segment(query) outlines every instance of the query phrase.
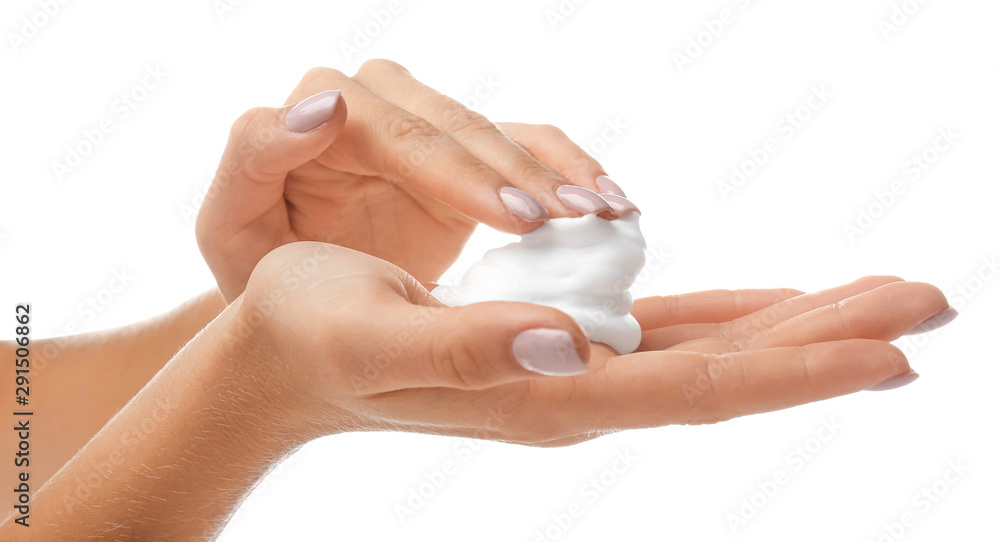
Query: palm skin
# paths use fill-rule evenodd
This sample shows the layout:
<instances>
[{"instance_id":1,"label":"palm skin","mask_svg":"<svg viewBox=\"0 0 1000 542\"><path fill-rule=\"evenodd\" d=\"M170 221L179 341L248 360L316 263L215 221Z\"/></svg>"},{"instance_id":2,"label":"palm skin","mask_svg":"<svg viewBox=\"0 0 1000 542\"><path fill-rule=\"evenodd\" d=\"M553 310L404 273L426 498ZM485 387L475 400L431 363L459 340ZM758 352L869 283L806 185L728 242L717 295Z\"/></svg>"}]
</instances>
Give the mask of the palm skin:
<instances>
[{"instance_id":1,"label":"palm skin","mask_svg":"<svg viewBox=\"0 0 1000 542\"><path fill-rule=\"evenodd\" d=\"M354 249L390 262L408 272L422 282L434 282L454 262L475 228L476 223L447 206L403 185L372 173L371 168L350 159L335 147L331 147L318 158L290 172L284 189L284 217L279 213L267 227L278 247L280 240L319 240Z\"/></svg>"}]
</instances>

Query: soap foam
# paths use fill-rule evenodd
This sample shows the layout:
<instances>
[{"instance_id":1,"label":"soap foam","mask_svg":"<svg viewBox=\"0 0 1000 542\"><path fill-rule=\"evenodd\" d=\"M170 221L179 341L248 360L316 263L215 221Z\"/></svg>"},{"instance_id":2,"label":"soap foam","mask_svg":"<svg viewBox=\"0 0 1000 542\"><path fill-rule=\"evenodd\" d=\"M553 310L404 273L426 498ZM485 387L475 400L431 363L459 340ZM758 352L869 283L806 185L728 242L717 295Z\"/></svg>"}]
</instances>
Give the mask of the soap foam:
<instances>
[{"instance_id":1,"label":"soap foam","mask_svg":"<svg viewBox=\"0 0 1000 542\"><path fill-rule=\"evenodd\" d=\"M581 217L552 219L534 231L523 235L520 241L489 251L465 273L458 286L439 286L430 293L448 306L459 306L488 301L515 301L555 307L573 317L592 341L606 344L621 354L631 353L638 347L641 337L639 324L630 313L633 301L628 289L645 263L645 241L639 229L639 213L629 213L622 217L609 221L592 214Z\"/></svg>"}]
</instances>

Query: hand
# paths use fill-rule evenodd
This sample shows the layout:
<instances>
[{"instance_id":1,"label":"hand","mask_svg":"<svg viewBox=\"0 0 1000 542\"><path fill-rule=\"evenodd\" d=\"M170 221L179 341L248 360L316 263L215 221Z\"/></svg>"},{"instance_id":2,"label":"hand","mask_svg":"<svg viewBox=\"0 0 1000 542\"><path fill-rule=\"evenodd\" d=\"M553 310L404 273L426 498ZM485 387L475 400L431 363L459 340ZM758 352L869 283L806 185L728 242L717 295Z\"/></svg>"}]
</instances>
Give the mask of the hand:
<instances>
[{"instance_id":1,"label":"hand","mask_svg":"<svg viewBox=\"0 0 1000 542\"><path fill-rule=\"evenodd\" d=\"M282 382L306 426L302 431L314 437L340 431L393 429L491 439L543 446L574 444L611 431L674 424L709 423L744 415L774 410L867 389L896 377L912 378L906 357L889 342L937 314L948 316L948 305L942 293L932 286L891 277L871 277L807 296L793 290L716 291L638 300L633 313L645 330L641 351L619 357L607 346L587 342L577 324L559 311L542 306L497 302L450 308L440 305L409 275L390 264L347 249L316 243L297 243L279 248L262 259L237 307L237 334L247 342L245 351L259 353L264 382ZM555 376L545 376L529 368L542 369Z\"/></svg>"},{"instance_id":2,"label":"hand","mask_svg":"<svg viewBox=\"0 0 1000 542\"><path fill-rule=\"evenodd\" d=\"M548 218L598 213L608 219L635 208L597 162L555 127L518 124L498 125L417 81L402 66L385 60L367 61L353 78L326 67L309 70L282 108L253 108L236 121L218 171L197 219L198 243L227 301L241 293L254 266L270 250L293 241L317 240L348 247L391 262L424 282L433 282L454 262L478 221L511 234L531 231ZM605 198L592 191L611 192Z\"/></svg>"}]
</instances>

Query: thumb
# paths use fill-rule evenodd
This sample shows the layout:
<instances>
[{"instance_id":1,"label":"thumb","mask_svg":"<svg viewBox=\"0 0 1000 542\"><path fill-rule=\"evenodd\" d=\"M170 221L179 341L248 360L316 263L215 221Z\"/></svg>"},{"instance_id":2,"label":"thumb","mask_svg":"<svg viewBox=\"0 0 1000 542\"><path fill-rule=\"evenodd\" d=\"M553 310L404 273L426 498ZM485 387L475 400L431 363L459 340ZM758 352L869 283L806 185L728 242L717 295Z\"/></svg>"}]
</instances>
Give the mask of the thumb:
<instances>
[{"instance_id":1,"label":"thumb","mask_svg":"<svg viewBox=\"0 0 1000 542\"><path fill-rule=\"evenodd\" d=\"M382 342L382 362L374 365L385 367L371 375L381 377L367 380L365 386L355 390L368 393L405 388L439 386L464 389L481 389L510 382L545 376L571 376L586 372L590 353L589 341L581 328L570 316L554 308L524 303L506 302L487 302L458 307L408 305L390 315L384 313L383 324L394 327L395 333L380 335L403 340Z\"/></svg>"},{"instance_id":2,"label":"thumb","mask_svg":"<svg viewBox=\"0 0 1000 542\"><path fill-rule=\"evenodd\" d=\"M210 206L212 213L200 213L199 219L210 218L212 223L205 225L211 229L220 228L234 232L276 206L283 197L284 183L288 172L317 157L332 144L344 127L347 116L347 108L339 90L327 90L308 97L297 103L278 108L257 107L249 110L239 117L231 129L229 139L217 172L203 206Z\"/></svg>"}]
</instances>

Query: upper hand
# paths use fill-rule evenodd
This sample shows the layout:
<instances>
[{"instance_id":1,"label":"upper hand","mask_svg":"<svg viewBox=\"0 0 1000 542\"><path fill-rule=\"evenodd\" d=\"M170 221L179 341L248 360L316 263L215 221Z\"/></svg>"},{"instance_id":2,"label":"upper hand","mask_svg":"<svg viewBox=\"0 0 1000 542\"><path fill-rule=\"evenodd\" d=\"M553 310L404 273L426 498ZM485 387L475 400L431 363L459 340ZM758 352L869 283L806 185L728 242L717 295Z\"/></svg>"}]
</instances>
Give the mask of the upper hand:
<instances>
[{"instance_id":1,"label":"upper hand","mask_svg":"<svg viewBox=\"0 0 1000 542\"><path fill-rule=\"evenodd\" d=\"M402 66L383 59L366 62L352 78L327 67L309 70L282 108L253 108L235 122L218 171L199 214L196 228L199 245L227 301L241 293L254 266L268 251L292 241L317 240L352 248L394 263L423 282L433 282L453 263L478 222L512 234L532 231L549 217L577 216L595 211L608 219L634 208L624 197L598 195L594 191L620 193L621 189L605 177L602 166L555 127L512 123L498 125L417 81Z\"/></svg>"}]
</instances>

